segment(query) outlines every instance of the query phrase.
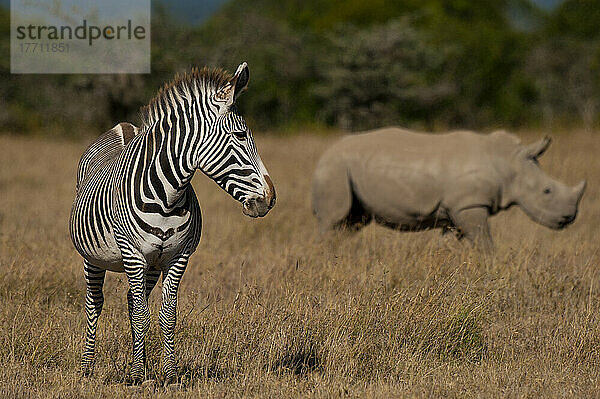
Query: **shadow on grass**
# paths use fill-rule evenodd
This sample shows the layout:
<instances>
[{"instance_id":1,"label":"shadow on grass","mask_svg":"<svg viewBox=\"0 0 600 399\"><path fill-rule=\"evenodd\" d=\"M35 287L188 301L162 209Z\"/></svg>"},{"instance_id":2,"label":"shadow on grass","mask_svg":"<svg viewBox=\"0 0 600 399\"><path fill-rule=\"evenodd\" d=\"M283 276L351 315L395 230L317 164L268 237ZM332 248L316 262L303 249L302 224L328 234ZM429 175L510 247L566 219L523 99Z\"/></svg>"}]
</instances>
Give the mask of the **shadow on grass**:
<instances>
[{"instance_id":1,"label":"shadow on grass","mask_svg":"<svg viewBox=\"0 0 600 399\"><path fill-rule=\"evenodd\" d=\"M203 380L210 380L223 381L235 375L237 371L230 369L228 369L212 365L207 366L203 365L180 365L178 369L178 378L183 381L185 380L191 382Z\"/></svg>"},{"instance_id":2,"label":"shadow on grass","mask_svg":"<svg viewBox=\"0 0 600 399\"><path fill-rule=\"evenodd\" d=\"M323 371L322 360L315 351L301 349L296 351L289 351L271 365L264 368L266 372L278 374L291 373L296 376L304 376L310 373ZM242 371L233 367L213 365L189 364L179 365L178 374L181 381L186 381L188 385L198 381L205 380L224 381L239 375Z\"/></svg>"},{"instance_id":3,"label":"shadow on grass","mask_svg":"<svg viewBox=\"0 0 600 399\"><path fill-rule=\"evenodd\" d=\"M322 370L322 364L321 360L315 351L298 350L300 351L288 353L278 360L273 364L272 371L285 372L291 372L295 375L299 376Z\"/></svg>"}]
</instances>

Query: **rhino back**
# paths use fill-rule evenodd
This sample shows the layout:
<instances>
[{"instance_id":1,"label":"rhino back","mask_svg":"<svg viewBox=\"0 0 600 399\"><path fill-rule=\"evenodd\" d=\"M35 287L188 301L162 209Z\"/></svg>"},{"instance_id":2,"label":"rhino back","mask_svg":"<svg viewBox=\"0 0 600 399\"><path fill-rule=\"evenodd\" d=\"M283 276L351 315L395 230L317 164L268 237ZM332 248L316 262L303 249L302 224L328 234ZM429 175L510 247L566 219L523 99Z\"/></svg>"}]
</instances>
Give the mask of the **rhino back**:
<instances>
[{"instance_id":1,"label":"rhino back","mask_svg":"<svg viewBox=\"0 0 600 399\"><path fill-rule=\"evenodd\" d=\"M423 134L397 128L387 128L347 137L339 143L338 156L345 159L355 194L369 211L391 221L410 224L420 220L447 218L447 213L457 208L491 202L495 189L494 174L490 167L489 154L485 147L485 136L469 132L455 132L443 134Z\"/></svg>"}]
</instances>

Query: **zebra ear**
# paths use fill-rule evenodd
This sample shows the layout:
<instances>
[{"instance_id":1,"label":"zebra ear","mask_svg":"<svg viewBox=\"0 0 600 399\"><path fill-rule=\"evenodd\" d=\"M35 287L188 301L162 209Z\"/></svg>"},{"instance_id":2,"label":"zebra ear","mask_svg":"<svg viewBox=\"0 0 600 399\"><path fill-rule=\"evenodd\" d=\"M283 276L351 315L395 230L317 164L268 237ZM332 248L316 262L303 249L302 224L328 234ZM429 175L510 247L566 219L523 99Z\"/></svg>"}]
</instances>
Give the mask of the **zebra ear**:
<instances>
[{"instance_id":1,"label":"zebra ear","mask_svg":"<svg viewBox=\"0 0 600 399\"><path fill-rule=\"evenodd\" d=\"M233 77L222 87L215 93L215 98L218 102L222 103L221 107L223 111L227 110L230 106L234 104L237 98L247 88L249 77L249 70L246 62L239 65Z\"/></svg>"},{"instance_id":2,"label":"zebra ear","mask_svg":"<svg viewBox=\"0 0 600 399\"><path fill-rule=\"evenodd\" d=\"M231 81L232 86L234 86L233 102L235 102L239 96L241 94L247 89L249 78L249 69L247 64L248 63L244 62L239 65L233 78Z\"/></svg>"}]
</instances>

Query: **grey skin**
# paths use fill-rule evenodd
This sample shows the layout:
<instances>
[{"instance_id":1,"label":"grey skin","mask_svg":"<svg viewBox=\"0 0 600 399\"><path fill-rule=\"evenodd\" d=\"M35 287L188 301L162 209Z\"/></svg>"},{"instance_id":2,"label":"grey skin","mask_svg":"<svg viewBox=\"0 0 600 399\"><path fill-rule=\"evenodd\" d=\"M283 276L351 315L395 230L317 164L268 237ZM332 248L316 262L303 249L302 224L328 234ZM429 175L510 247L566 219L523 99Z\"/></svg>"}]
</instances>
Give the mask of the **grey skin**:
<instances>
[{"instance_id":1,"label":"grey skin","mask_svg":"<svg viewBox=\"0 0 600 399\"><path fill-rule=\"evenodd\" d=\"M584 180L573 189L543 173L537 161L551 143L548 137L529 145L522 145L519 138L502 130L487 135L464 131L441 134L422 134L398 128L386 128L345 137L328 149L319 161L314 174L312 196L313 210L322 232L332 229L347 229L356 230L373 220L383 225L403 231L416 231L440 227L445 232L453 230L459 239L465 238L487 252L494 248L487 217L517 204L533 221L553 229L561 229L574 221L586 184Z\"/></svg>"}]
</instances>

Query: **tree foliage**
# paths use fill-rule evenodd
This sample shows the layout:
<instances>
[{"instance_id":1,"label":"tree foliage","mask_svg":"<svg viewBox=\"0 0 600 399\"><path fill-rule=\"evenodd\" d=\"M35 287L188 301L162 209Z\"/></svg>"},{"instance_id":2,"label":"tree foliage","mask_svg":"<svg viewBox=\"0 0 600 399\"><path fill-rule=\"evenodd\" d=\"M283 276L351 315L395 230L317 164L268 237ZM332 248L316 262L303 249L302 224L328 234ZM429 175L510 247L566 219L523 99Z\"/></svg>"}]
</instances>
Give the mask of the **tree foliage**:
<instances>
[{"instance_id":1,"label":"tree foliage","mask_svg":"<svg viewBox=\"0 0 600 399\"><path fill-rule=\"evenodd\" d=\"M567 123L592 127L599 122L600 96L600 30L597 26L599 8L596 0L564 0L558 8L546 14L527 0L484 0L476 2L461 0L342 0L334 2L321 0L257 0L251 5L241 0L230 0L202 26L185 26L169 15L167 2L153 10L152 26L152 74L145 75L11 75L8 56L0 60L0 130L14 132L49 132L76 135L86 132L95 135L121 121L138 122L137 112L160 86L177 72L195 65L221 66L233 71L241 61L249 62L251 75L250 88L240 99L240 108L254 129L277 131L301 127L328 126L351 130L364 129L393 124L423 128L485 128L495 126L551 125ZM0 9L0 49L9 54L9 13Z\"/></svg>"},{"instance_id":2,"label":"tree foliage","mask_svg":"<svg viewBox=\"0 0 600 399\"><path fill-rule=\"evenodd\" d=\"M443 56L423 40L408 19L402 19L360 30L350 26L334 32L328 36L330 44L320 65L320 75L314 88L314 93L322 105L319 112L324 122L348 130L357 130L395 124L409 124L417 119L427 123L431 121L431 116L442 107L454 92L455 88L452 83L444 79L442 70Z\"/></svg>"}]
</instances>

